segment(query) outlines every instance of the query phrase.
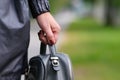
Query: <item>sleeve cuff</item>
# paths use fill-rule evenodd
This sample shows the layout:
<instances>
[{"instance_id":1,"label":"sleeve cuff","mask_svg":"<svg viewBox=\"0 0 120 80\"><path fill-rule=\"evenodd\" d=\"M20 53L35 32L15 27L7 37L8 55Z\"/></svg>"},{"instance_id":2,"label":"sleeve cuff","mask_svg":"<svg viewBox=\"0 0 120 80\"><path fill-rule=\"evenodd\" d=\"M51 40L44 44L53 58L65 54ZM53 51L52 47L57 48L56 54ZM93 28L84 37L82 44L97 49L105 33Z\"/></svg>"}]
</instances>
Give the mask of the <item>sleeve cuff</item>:
<instances>
[{"instance_id":1,"label":"sleeve cuff","mask_svg":"<svg viewBox=\"0 0 120 80\"><path fill-rule=\"evenodd\" d=\"M50 8L49 1L47 0L28 0L29 5L33 18L35 18L39 15L46 12L50 12Z\"/></svg>"}]
</instances>

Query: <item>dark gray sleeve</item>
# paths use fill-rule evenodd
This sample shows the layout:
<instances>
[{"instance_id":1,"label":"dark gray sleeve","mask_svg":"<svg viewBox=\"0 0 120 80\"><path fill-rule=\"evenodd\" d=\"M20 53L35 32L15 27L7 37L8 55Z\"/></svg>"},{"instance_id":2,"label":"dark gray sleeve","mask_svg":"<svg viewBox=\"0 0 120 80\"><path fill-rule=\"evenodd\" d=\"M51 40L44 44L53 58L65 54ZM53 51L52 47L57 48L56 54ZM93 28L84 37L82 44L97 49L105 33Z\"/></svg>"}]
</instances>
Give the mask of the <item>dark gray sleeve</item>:
<instances>
[{"instance_id":1,"label":"dark gray sleeve","mask_svg":"<svg viewBox=\"0 0 120 80\"><path fill-rule=\"evenodd\" d=\"M46 12L50 12L50 5L48 0L28 0L29 5L33 18L35 18L39 15Z\"/></svg>"}]
</instances>

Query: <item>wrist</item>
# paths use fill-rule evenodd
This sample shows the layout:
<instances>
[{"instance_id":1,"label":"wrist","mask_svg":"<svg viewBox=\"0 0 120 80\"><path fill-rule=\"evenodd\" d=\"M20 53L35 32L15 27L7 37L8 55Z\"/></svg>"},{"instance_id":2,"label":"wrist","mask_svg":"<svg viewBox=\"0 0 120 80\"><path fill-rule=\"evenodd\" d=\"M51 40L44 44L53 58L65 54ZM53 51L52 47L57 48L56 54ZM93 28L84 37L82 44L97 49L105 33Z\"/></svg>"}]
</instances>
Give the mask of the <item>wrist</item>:
<instances>
[{"instance_id":1,"label":"wrist","mask_svg":"<svg viewBox=\"0 0 120 80\"><path fill-rule=\"evenodd\" d=\"M36 18L37 16L47 12L50 12L50 8L49 1L47 0L28 0L30 8L33 18Z\"/></svg>"}]
</instances>

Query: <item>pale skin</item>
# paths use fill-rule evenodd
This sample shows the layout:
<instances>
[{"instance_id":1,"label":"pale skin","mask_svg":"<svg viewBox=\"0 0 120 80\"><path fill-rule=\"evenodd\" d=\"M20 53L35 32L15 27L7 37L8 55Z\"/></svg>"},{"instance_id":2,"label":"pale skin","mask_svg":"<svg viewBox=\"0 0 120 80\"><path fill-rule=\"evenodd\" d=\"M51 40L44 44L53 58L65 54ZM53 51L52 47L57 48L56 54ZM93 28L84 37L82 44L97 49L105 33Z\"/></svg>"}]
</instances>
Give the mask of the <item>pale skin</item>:
<instances>
[{"instance_id":1,"label":"pale skin","mask_svg":"<svg viewBox=\"0 0 120 80\"><path fill-rule=\"evenodd\" d=\"M47 12L42 14L38 16L37 15L36 21L37 19L38 24L41 29L39 33L38 32L39 38L41 41L42 42L46 44L52 45L56 44L57 40L58 40L58 36L60 32L61 29L59 25L55 20L51 14L49 13L51 12Z\"/></svg>"}]
</instances>

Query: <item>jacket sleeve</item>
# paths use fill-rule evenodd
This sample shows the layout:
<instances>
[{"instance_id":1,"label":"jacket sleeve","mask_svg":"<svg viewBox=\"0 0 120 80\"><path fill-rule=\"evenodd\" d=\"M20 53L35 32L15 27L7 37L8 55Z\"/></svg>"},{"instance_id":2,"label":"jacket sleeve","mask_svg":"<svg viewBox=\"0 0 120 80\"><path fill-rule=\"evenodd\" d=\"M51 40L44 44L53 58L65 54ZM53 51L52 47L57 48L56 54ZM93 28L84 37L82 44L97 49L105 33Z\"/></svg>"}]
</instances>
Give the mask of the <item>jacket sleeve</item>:
<instances>
[{"instance_id":1,"label":"jacket sleeve","mask_svg":"<svg viewBox=\"0 0 120 80\"><path fill-rule=\"evenodd\" d=\"M33 18L35 18L39 15L46 12L50 12L50 8L49 1L47 0L28 0L29 5Z\"/></svg>"}]
</instances>

